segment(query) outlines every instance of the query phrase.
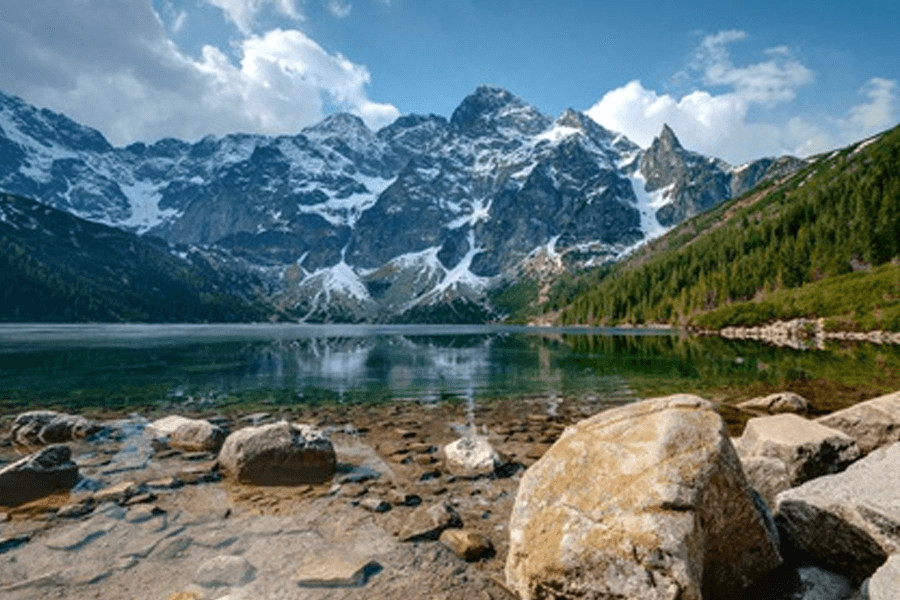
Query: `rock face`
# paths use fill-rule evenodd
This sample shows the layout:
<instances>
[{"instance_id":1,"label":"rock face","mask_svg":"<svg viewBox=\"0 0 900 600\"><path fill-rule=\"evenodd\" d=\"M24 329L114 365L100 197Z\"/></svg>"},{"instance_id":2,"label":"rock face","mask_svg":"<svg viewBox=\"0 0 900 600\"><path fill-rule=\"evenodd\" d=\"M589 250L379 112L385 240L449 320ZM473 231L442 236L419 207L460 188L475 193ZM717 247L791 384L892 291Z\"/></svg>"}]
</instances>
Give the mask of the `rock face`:
<instances>
[{"instance_id":1,"label":"rock face","mask_svg":"<svg viewBox=\"0 0 900 600\"><path fill-rule=\"evenodd\" d=\"M861 451L853 439L841 432L794 414L781 414L772 416L753 418L748 421L742 436L735 445L749 482L761 493L768 503L772 504L777 493L817 477L842 471L861 456ZM782 468L772 462L781 463Z\"/></svg>"},{"instance_id":2,"label":"rock face","mask_svg":"<svg viewBox=\"0 0 900 600\"><path fill-rule=\"evenodd\" d=\"M550 598L634 598L695 600L733 597L745 587L780 564L777 535L764 504L747 483L723 423L708 402L695 396L678 395L650 400L607 411L572 426L523 477L510 521L510 546L506 567L507 583L525 599Z\"/></svg>"},{"instance_id":3,"label":"rock face","mask_svg":"<svg viewBox=\"0 0 900 600\"><path fill-rule=\"evenodd\" d=\"M219 454L219 464L225 474L245 483L261 485L289 485L321 483L331 478L336 470L336 456L332 443L323 432L309 425L292 424L283 421L275 424L244 428L227 437Z\"/></svg>"},{"instance_id":4,"label":"rock face","mask_svg":"<svg viewBox=\"0 0 900 600\"><path fill-rule=\"evenodd\" d=\"M764 411L772 414L789 413L805 413L809 409L807 400L798 394L791 392L781 392L762 397L748 400L737 405L739 408Z\"/></svg>"},{"instance_id":5,"label":"rock face","mask_svg":"<svg viewBox=\"0 0 900 600\"><path fill-rule=\"evenodd\" d=\"M493 474L503 463L502 459L485 437L475 436L468 436L459 439L447 445L443 448L447 468L452 474L463 477L475 477Z\"/></svg>"},{"instance_id":6,"label":"rock face","mask_svg":"<svg viewBox=\"0 0 900 600\"><path fill-rule=\"evenodd\" d=\"M11 427L11 436L14 442L20 445L30 446L62 443L86 437L99 430L99 426L95 423L82 417L46 410L39 410L23 413L17 416Z\"/></svg>"},{"instance_id":7,"label":"rock face","mask_svg":"<svg viewBox=\"0 0 900 600\"><path fill-rule=\"evenodd\" d=\"M155 421L147 426L147 432L153 436L166 438L167 442L171 447L193 452L205 451L212 452L217 452L220 448L226 437L225 431L220 427L214 425L204 419L191 419L181 416L173 415Z\"/></svg>"},{"instance_id":8,"label":"rock face","mask_svg":"<svg viewBox=\"0 0 900 600\"><path fill-rule=\"evenodd\" d=\"M12 506L33 500L60 490L70 489L78 482L78 466L71 459L71 451L66 445L51 445L0 470L0 505Z\"/></svg>"},{"instance_id":9,"label":"rock face","mask_svg":"<svg viewBox=\"0 0 900 600\"><path fill-rule=\"evenodd\" d=\"M819 418L817 422L828 427L839 430L855 439L864 453L868 453L875 449L895 442L900 441L900 392L897 392L861 402L850 407Z\"/></svg>"},{"instance_id":10,"label":"rock face","mask_svg":"<svg viewBox=\"0 0 900 600\"><path fill-rule=\"evenodd\" d=\"M842 473L821 477L779 494L776 503L776 520L784 541L802 557L833 571L847 576L857 585L870 575L892 554L900 552L900 499L895 486L884 483L900 481L900 443L874 452L849 467Z\"/></svg>"}]
</instances>

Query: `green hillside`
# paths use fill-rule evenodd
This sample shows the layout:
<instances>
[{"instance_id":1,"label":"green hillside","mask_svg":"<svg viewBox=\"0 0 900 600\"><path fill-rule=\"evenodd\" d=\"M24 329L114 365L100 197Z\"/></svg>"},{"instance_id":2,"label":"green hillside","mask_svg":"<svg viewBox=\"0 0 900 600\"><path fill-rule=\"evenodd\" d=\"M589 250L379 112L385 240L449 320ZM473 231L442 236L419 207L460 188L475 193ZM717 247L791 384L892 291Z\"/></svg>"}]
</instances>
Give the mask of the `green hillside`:
<instances>
[{"instance_id":1,"label":"green hillside","mask_svg":"<svg viewBox=\"0 0 900 600\"><path fill-rule=\"evenodd\" d=\"M900 330L900 126L869 140L821 157L787 180L772 183L684 223L612 269L592 289L575 294L559 319L566 324L665 323L713 328L729 325L752 325L771 320L798 317L827 317L832 328Z\"/></svg>"},{"instance_id":2,"label":"green hillside","mask_svg":"<svg viewBox=\"0 0 900 600\"><path fill-rule=\"evenodd\" d=\"M19 196L0 194L0 322L223 322L264 320L271 310L252 297L252 290L241 298L230 291L227 281L212 272L206 273L170 253L164 242L144 239L130 233L83 220Z\"/></svg>"}]
</instances>

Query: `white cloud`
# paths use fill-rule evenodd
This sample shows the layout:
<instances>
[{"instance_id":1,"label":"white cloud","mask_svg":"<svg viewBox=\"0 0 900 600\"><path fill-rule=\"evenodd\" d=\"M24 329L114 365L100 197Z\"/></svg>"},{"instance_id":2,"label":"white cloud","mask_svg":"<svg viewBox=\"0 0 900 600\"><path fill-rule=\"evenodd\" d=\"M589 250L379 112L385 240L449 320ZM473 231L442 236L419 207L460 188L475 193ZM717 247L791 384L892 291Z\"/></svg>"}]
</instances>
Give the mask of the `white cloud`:
<instances>
[{"instance_id":1,"label":"white cloud","mask_svg":"<svg viewBox=\"0 0 900 600\"><path fill-rule=\"evenodd\" d=\"M393 105L373 102L365 91L372 77L367 69L339 53L330 53L299 30L278 30L246 35L228 48L233 60L219 46L207 45L198 59L185 54L171 41L149 0L82 0L77 3L58 3L54 0L36 0L7 9L0 24L0 53L6 64L0 67L0 90L18 95L39 106L46 106L101 130L114 144L153 140L168 136L189 139L238 131L275 134L295 132L322 119L326 106L355 113L375 129L389 123L400 114ZM296 10L297 3L283 0L273 5Z\"/></svg>"},{"instance_id":2,"label":"white cloud","mask_svg":"<svg viewBox=\"0 0 900 600\"><path fill-rule=\"evenodd\" d=\"M203 0L208 4L220 8L230 22L234 23L243 34L251 34L254 30L254 25L257 15L267 9L273 10L282 16L297 20L302 20L303 16L297 4L297 0Z\"/></svg>"},{"instance_id":3,"label":"white cloud","mask_svg":"<svg viewBox=\"0 0 900 600\"><path fill-rule=\"evenodd\" d=\"M345 0L327 0L326 6L330 14L336 18L346 18L351 14L353 5Z\"/></svg>"},{"instance_id":4,"label":"white cloud","mask_svg":"<svg viewBox=\"0 0 900 600\"><path fill-rule=\"evenodd\" d=\"M848 136L864 137L888 128L897 123L899 110L896 92L898 85L896 81L883 78L872 78L861 88L860 92L868 97L868 101L853 107L846 118L842 122L843 129Z\"/></svg>"},{"instance_id":5,"label":"white cloud","mask_svg":"<svg viewBox=\"0 0 900 600\"><path fill-rule=\"evenodd\" d=\"M816 124L802 117L792 117L785 122L751 119L751 110L755 108L765 116L765 109L793 101L801 88L814 82L813 72L795 58L787 47L781 46L767 50L763 61L743 66L733 64L727 45L746 39L747 33L730 29L704 38L690 60L689 68L703 86L724 89L717 93L700 88L679 98L647 89L638 81L633 81L606 94L585 113L609 129L624 133L642 147L647 147L665 124L669 124L687 148L724 159L734 164L769 155L793 154L803 156L852 142L897 123L896 81L874 78L862 89L868 101L851 108L847 116ZM691 73L683 72L676 75L679 80L691 79Z\"/></svg>"}]
</instances>

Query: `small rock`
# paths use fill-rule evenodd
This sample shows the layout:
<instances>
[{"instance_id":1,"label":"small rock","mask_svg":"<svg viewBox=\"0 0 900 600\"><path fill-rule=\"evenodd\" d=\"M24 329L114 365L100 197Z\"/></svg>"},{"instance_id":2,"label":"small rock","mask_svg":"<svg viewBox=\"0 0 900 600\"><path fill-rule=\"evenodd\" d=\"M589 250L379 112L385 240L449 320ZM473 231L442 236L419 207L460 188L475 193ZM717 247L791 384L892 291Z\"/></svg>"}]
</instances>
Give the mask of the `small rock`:
<instances>
[{"instance_id":1,"label":"small rock","mask_svg":"<svg viewBox=\"0 0 900 600\"><path fill-rule=\"evenodd\" d=\"M206 420L200 419L192 419L177 415L173 415L152 422L146 429L147 433L153 437L165 438L170 447L192 452L217 452L225 439L225 431Z\"/></svg>"},{"instance_id":2,"label":"small rock","mask_svg":"<svg viewBox=\"0 0 900 600\"><path fill-rule=\"evenodd\" d=\"M462 527L462 521L458 514L449 504L441 502L436 504L424 505L417 508L410 514L400 532L399 537L401 541L410 542L429 540L437 540L445 529Z\"/></svg>"},{"instance_id":3,"label":"small rock","mask_svg":"<svg viewBox=\"0 0 900 600\"><path fill-rule=\"evenodd\" d=\"M50 445L31 455L0 469L0 506L15 506L50 494L56 491L70 489L77 483L79 477L77 465L71 460L71 452L67 445Z\"/></svg>"},{"instance_id":4,"label":"small rock","mask_svg":"<svg viewBox=\"0 0 900 600\"><path fill-rule=\"evenodd\" d=\"M469 530L461 529L445 529L440 535L439 540L459 557L469 562L478 560L492 555L494 550L492 544L489 539L478 533Z\"/></svg>"},{"instance_id":5,"label":"small rock","mask_svg":"<svg viewBox=\"0 0 900 600\"><path fill-rule=\"evenodd\" d=\"M378 513L383 513L389 511L391 508L391 504L383 500L372 497L361 499L358 505L371 512Z\"/></svg>"},{"instance_id":6,"label":"small rock","mask_svg":"<svg viewBox=\"0 0 900 600\"><path fill-rule=\"evenodd\" d=\"M102 489L94 493L92 497L96 503L111 502L122 504L131 497L135 495L139 492L139 487L134 481L125 481L110 487Z\"/></svg>"},{"instance_id":7,"label":"small rock","mask_svg":"<svg viewBox=\"0 0 900 600\"><path fill-rule=\"evenodd\" d=\"M226 440L219 455L219 465L226 474L242 482L260 485L293 485L323 483L335 475L337 462L334 448L330 440L322 431L311 426L283 422L257 427L248 427L231 434Z\"/></svg>"},{"instance_id":8,"label":"small rock","mask_svg":"<svg viewBox=\"0 0 900 600\"><path fill-rule=\"evenodd\" d=\"M325 554L320 556L316 555L311 556L304 565L299 568L297 574L297 583L300 587L313 588L317 587L326 588L363 587L371 577L382 570L382 566L376 561L364 558L357 558L350 556Z\"/></svg>"},{"instance_id":9,"label":"small rock","mask_svg":"<svg viewBox=\"0 0 900 600\"><path fill-rule=\"evenodd\" d=\"M63 506L56 512L56 516L60 518L77 518L90 513L94 510L95 506L93 498L88 498L83 501L69 504Z\"/></svg>"},{"instance_id":10,"label":"small rock","mask_svg":"<svg viewBox=\"0 0 900 600\"><path fill-rule=\"evenodd\" d=\"M422 499L419 495L410 493L403 492L393 489L392 489L387 492L387 501L393 505L418 506L422 503Z\"/></svg>"},{"instance_id":11,"label":"small rock","mask_svg":"<svg viewBox=\"0 0 900 600\"><path fill-rule=\"evenodd\" d=\"M123 503L126 506L130 506L140 504L149 503L157 500L157 496L150 492L143 492L135 495L125 500Z\"/></svg>"},{"instance_id":12,"label":"small rock","mask_svg":"<svg viewBox=\"0 0 900 600\"><path fill-rule=\"evenodd\" d=\"M196 571L195 581L200 585L206 587L217 587L224 586L235 587L243 585L253 580L256 569L242 556L219 555L201 564Z\"/></svg>"},{"instance_id":13,"label":"small rock","mask_svg":"<svg viewBox=\"0 0 900 600\"><path fill-rule=\"evenodd\" d=\"M445 462L449 471L455 475L462 477L479 477L493 474L504 462L485 437L476 436L474 437L463 437L444 447Z\"/></svg>"}]
</instances>

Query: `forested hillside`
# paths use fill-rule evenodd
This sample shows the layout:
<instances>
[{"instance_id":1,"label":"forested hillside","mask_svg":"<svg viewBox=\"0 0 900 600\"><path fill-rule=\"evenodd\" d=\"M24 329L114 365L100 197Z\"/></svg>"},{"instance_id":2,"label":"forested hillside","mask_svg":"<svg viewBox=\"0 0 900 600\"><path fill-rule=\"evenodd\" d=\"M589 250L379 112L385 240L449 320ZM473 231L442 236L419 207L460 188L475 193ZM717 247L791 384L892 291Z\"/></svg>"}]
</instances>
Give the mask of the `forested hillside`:
<instances>
[{"instance_id":1,"label":"forested hillside","mask_svg":"<svg viewBox=\"0 0 900 600\"><path fill-rule=\"evenodd\" d=\"M612 269L596 287L576 295L560 319L567 324L666 323L716 328L728 325L751 325L769 320L797 317L830 317L830 327L900 329L900 126L868 140L821 157L787 180L770 184L686 222L639 253Z\"/></svg>"},{"instance_id":2,"label":"forested hillside","mask_svg":"<svg viewBox=\"0 0 900 600\"><path fill-rule=\"evenodd\" d=\"M22 197L0 193L0 321L80 322L89 321L116 322L216 322L264 320L270 312L254 300L252 290L240 297L230 293L224 280L212 273L206 273L170 253L165 242L148 240L120 230L85 221Z\"/></svg>"}]
</instances>

